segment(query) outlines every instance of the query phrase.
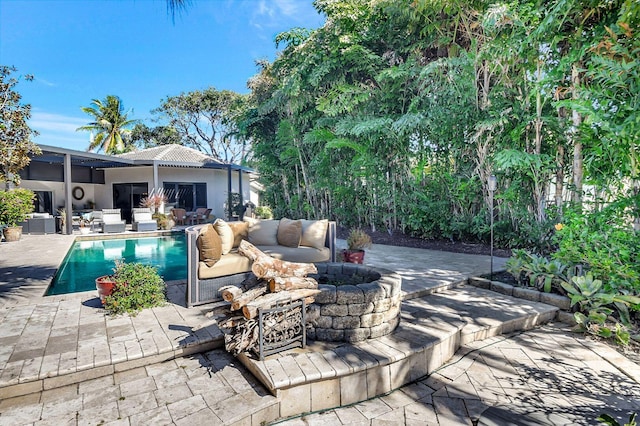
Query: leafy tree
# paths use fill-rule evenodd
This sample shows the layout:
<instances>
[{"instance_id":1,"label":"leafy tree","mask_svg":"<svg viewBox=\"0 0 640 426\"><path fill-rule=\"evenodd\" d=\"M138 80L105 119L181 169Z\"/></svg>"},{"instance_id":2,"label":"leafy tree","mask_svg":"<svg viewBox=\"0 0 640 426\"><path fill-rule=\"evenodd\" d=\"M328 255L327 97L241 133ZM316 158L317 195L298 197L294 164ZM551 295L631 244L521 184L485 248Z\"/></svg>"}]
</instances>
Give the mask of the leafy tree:
<instances>
[{"instance_id":1,"label":"leafy tree","mask_svg":"<svg viewBox=\"0 0 640 426\"><path fill-rule=\"evenodd\" d=\"M121 99L117 96L113 95L108 95L104 100L94 99L91 107L81 107L82 111L94 118L94 121L85 126L77 128L76 131L88 131L97 132L86 151L101 150L107 154L115 154L123 152L131 148L130 137L132 128L137 121L128 118L129 112L125 112Z\"/></svg>"},{"instance_id":2,"label":"leafy tree","mask_svg":"<svg viewBox=\"0 0 640 426\"><path fill-rule=\"evenodd\" d=\"M12 184L20 184L19 171L30 163L30 154L40 154L41 150L31 139L38 134L28 126L27 121L32 113L30 105L21 104L21 95L14 90L20 79L11 75L18 70L14 67L0 65L0 181L4 181L8 190ZM31 81L34 77L27 75L24 80Z\"/></svg>"},{"instance_id":3,"label":"leafy tree","mask_svg":"<svg viewBox=\"0 0 640 426\"><path fill-rule=\"evenodd\" d=\"M244 112L247 105L247 100L245 96L227 90L219 91L211 87L202 91L195 91L167 97L153 113L168 121L168 127L175 130L183 144L206 153L226 163L233 163L246 161L249 156L249 152L245 139L240 133L238 125L238 119Z\"/></svg>"},{"instance_id":4,"label":"leafy tree","mask_svg":"<svg viewBox=\"0 0 640 426\"><path fill-rule=\"evenodd\" d=\"M131 133L131 139L133 143L142 147L143 148L155 147L155 146L171 144L183 144L180 136L175 128L168 126L158 126L151 128L141 123L136 124Z\"/></svg>"}]
</instances>

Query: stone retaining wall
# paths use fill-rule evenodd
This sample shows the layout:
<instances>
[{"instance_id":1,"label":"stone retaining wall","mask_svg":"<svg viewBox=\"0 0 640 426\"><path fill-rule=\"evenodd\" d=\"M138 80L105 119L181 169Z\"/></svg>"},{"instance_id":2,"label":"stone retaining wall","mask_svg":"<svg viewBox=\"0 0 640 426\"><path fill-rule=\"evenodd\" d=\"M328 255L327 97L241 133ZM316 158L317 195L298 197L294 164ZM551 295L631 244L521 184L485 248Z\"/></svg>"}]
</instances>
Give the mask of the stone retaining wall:
<instances>
[{"instance_id":1,"label":"stone retaining wall","mask_svg":"<svg viewBox=\"0 0 640 426\"><path fill-rule=\"evenodd\" d=\"M372 338L380 337L390 333L396 328L400 320L401 290L401 276L389 270L350 263L317 263L318 275L309 275L318 280L321 293L315 297L315 303L310 306L307 313L308 327L307 334L311 339L323 341L338 341L357 342Z\"/></svg>"}]
</instances>

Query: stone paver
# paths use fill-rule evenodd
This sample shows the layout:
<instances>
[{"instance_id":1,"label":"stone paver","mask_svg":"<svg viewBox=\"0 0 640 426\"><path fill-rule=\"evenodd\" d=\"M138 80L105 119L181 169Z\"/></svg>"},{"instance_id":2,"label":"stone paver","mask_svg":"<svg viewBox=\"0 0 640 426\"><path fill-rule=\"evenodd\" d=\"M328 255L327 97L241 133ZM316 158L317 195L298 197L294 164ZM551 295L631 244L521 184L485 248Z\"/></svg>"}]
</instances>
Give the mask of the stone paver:
<instances>
[{"instance_id":1,"label":"stone paver","mask_svg":"<svg viewBox=\"0 0 640 426\"><path fill-rule=\"evenodd\" d=\"M42 298L44 290L71 243L71 236L48 236L24 236L22 241L0 245L0 425L59 425L208 424L268 424L280 416L280 400L269 394L235 359L219 349L181 357L181 351L198 348L219 338L215 321L204 314L212 308L188 309L181 305L185 287L170 285L171 305L146 311L135 317L106 318L95 304L95 292ZM604 411L626 420L626 411L640 412L640 367L607 346L570 333L564 324L551 324L525 332L492 337L479 329L490 327L505 333L511 325L510 313L521 306L517 299L495 306L491 294L462 289L449 291L457 303L448 306L479 328L474 333L484 339L463 345L449 362L430 375L385 395L340 408L325 410L338 400L324 388L311 386L312 409L324 410L283 421L279 424L318 424L425 425L472 424L490 407L499 410L542 411L569 418L573 424L593 424L596 416ZM407 307L405 317L423 326L427 321L436 331L448 320L446 308L436 315L421 303L422 296L453 287L471 275L488 272L489 257L373 245L365 262L397 271L403 276L403 290ZM372 358L397 357L404 348L387 346L389 338L369 343ZM312 354L313 365L333 365L334 373L349 368L340 356L328 358ZM482 303L493 309L496 318L481 318L472 307ZM3 384L14 383L23 396L2 395ZM302 361L295 366L306 375L318 374ZM495 270L501 269L505 259L495 259ZM331 379L326 381L330 388L337 389ZM112 361L122 361L114 367ZM37 376L40 381L28 381Z\"/></svg>"},{"instance_id":2,"label":"stone paver","mask_svg":"<svg viewBox=\"0 0 640 426\"><path fill-rule=\"evenodd\" d=\"M43 422L60 421L64 424L109 424L113 422L135 425L177 424L199 412L208 409L205 416L201 413L202 422L190 424L223 424L222 420L213 413L217 410L227 416L232 413L239 419L277 403L276 398L270 395L238 365L234 358L221 349L202 354L172 360L131 371L128 377L111 375L48 391L0 400L0 425L22 425ZM242 411L237 407L229 407L230 411L222 409L232 400L242 403ZM204 386L189 386L200 379ZM221 395L220 399L210 398L211 392ZM276 416L262 420L272 421ZM242 386L238 383L243 377Z\"/></svg>"},{"instance_id":3,"label":"stone paver","mask_svg":"<svg viewBox=\"0 0 640 426\"><path fill-rule=\"evenodd\" d=\"M279 425L343 425L355 423L364 425L419 424L446 425L475 424L487 408L496 406L507 411L517 409L519 413L542 413L549 419L566 419L573 425L594 425L599 414L608 413L623 421L628 419L628 412L640 412L640 383L635 381L608 361L612 348L579 335L572 335L567 325L562 323L552 323L526 332L496 337L462 347L456 356L430 376L383 396L350 406L306 415L284 421ZM555 354L549 352L549 341L554 341Z\"/></svg>"}]
</instances>

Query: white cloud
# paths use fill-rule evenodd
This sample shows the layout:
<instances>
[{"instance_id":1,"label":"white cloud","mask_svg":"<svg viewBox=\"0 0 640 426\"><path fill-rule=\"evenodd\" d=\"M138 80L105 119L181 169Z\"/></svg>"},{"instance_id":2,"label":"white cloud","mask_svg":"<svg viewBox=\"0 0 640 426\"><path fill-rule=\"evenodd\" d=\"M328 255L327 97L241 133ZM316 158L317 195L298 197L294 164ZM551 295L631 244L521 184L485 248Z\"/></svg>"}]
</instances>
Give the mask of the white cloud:
<instances>
[{"instance_id":1,"label":"white cloud","mask_svg":"<svg viewBox=\"0 0 640 426\"><path fill-rule=\"evenodd\" d=\"M29 124L32 129L38 131L39 135L35 138L35 142L47 145L58 146L66 148L84 150L89 145L89 134L86 132L75 132L78 127L85 125L89 122L89 118L75 117L39 111L33 111Z\"/></svg>"},{"instance_id":2,"label":"white cloud","mask_svg":"<svg viewBox=\"0 0 640 426\"><path fill-rule=\"evenodd\" d=\"M283 22L290 22L292 26L309 26L305 24L318 14L310 3L299 0L260 0L257 6L253 2L253 13L250 20L250 24L256 28L261 30L267 28L274 28L282 25Z\"/></svg>"},{"instance_id":3,"label":"white cloud","mask_svg":"<svg viewBox=\"0 0 640 426\"><path fill-rule=\"evenodd\" d=\"M88 123L88 119L86 118L72 117L56 114L41 112L33 112L32 117L29 121L30 127L36 130L41 131L48 130L46 131L61 132L66 133L71 132L75 133L77 128Z\"/></svg>"},{"instance_id":4,"label":"white cloud","mask_svg":"<svg viewBox=\"0 0 640 426\"><path fill-rule=\"evenodd\" d=\"M37 77L35 77L35 81L49 87L55 87L58 85L47 80Z\"/></svg>"}]
</instances>

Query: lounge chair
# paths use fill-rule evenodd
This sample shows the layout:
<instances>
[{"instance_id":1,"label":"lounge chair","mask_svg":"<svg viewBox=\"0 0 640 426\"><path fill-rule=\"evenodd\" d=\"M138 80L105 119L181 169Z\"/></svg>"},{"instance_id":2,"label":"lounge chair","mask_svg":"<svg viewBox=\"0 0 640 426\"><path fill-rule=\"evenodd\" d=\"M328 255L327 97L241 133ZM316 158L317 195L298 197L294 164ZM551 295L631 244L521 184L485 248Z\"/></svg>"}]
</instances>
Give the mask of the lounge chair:
<instances>
[{"instance_id":1,"label":"lounge chair","mask_svg":"<svg viewBox=\"0 0 640 426\"><path fill-rule=\"evenodd\" d=\"M185 225L185 220L186 222L187 218L186 210L181 208L175 208L171 210L171 212L173 219L176 224Z\"/></svg>"},{"instance_id":2,"label":"lounge chair","mask_svg":"<svg viewBox=\"0 0 640 426\"><path fill-rule=\"evenodd\" d=\"M103 209L102 212L103 216L102 221L102 233L110 233L125 232L126 228L126 222L121 219L121 213L120 209Z\"/></svg>"},{"instance_id":3,"label":"lounge chair","mask_svg":"<svg viewBox=\"0 0 640 426\"><path fill-rule=\"evenodd\" d=\"M158 225L156 220L152 218L152 213L150 208L132 208L132 231L153 231L157 230Z\"/></svg>"}]
</instances>

